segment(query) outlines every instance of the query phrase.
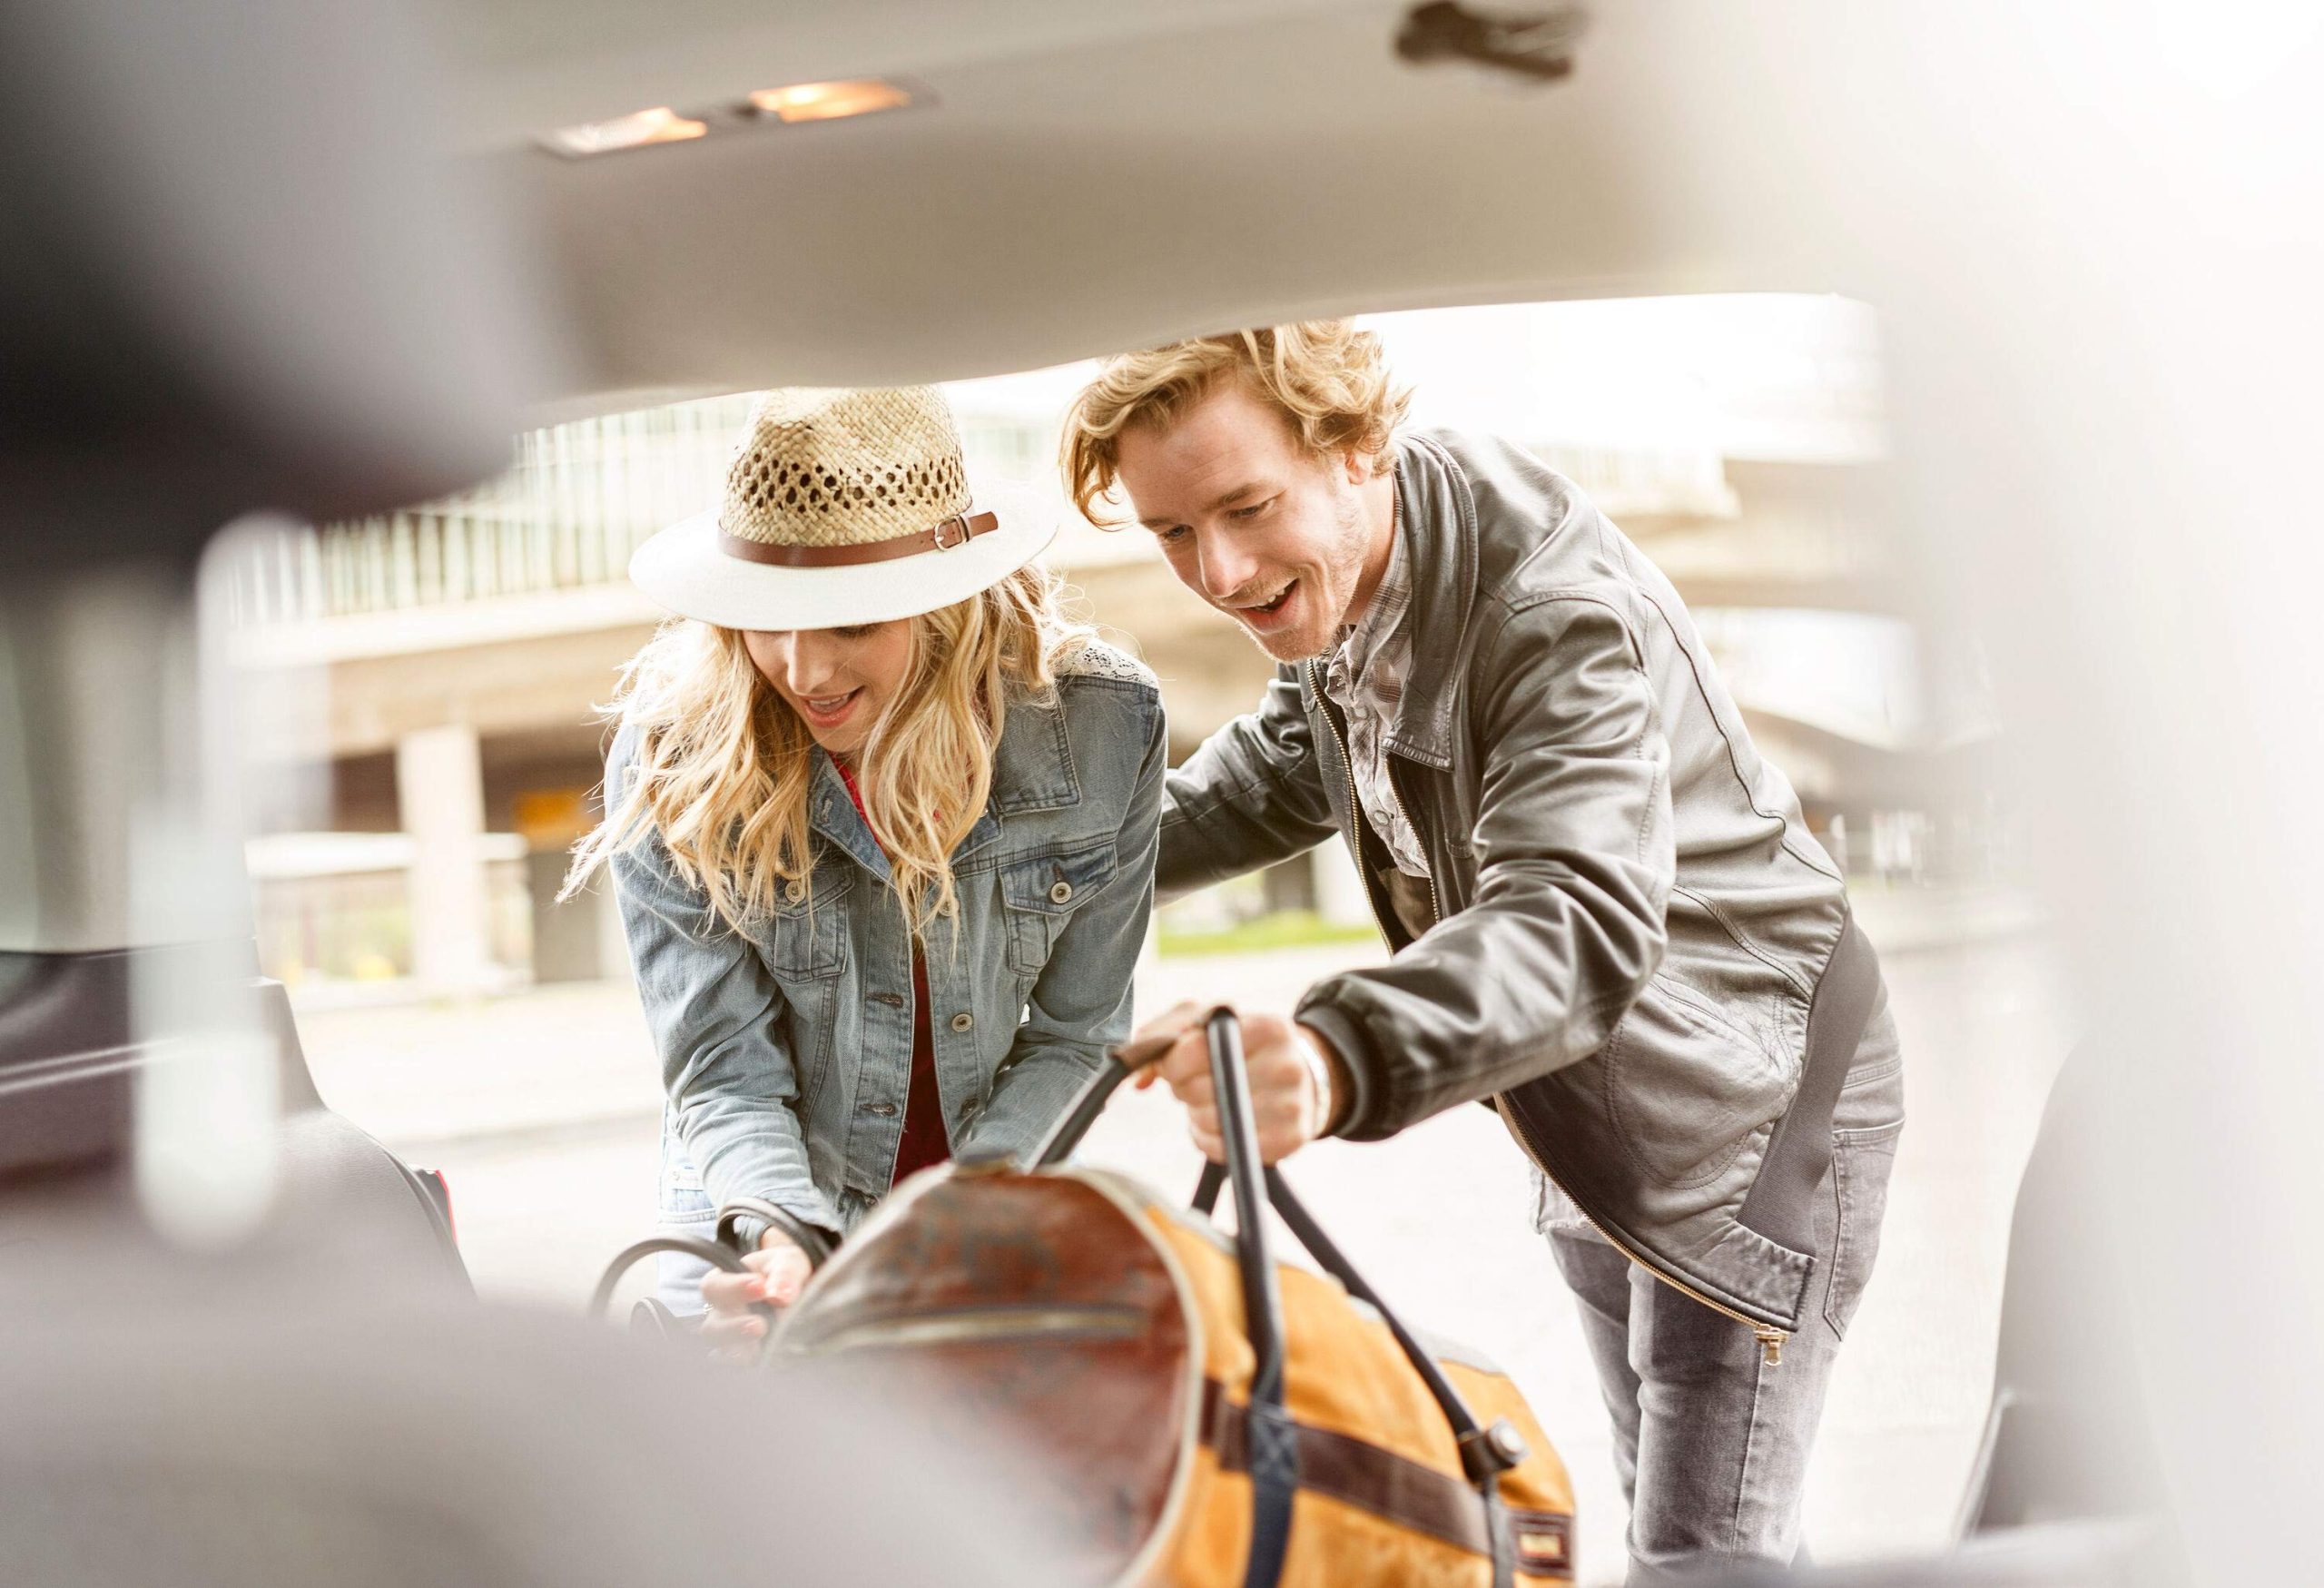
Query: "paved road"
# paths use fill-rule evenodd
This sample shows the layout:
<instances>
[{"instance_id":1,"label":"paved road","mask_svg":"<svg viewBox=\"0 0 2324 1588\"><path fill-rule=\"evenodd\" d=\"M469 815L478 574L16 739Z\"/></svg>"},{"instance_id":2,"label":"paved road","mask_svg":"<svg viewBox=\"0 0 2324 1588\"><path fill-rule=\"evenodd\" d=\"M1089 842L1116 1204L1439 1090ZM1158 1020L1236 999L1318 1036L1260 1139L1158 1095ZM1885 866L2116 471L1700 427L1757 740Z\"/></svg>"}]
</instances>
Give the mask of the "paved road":
<instances>
[{"instance_id":1,"label":"paved road","mask_svg":"<svg viewBox=\"0 0 2324 1588\"><path fill-rule=\"evenodd\" d=\"M1878 1273L1853 1325L1829 1404L1807 1503L1809 1546L1825 1561L1934 1547L1942 1543L1985 1405L2010 1201L2046 1086L2067 1040L2051 963L2036 940L2018 934L1970 946L1920 946L1889 955L1888 972L1907 1051L1910 1120L1900 1151ZM410 1159L448 1173L467 1257L482 1292L519 1304L577 1307L607 1255L651 1226L658 1090L645 1029L631 988L611 983L553 989L477 1005L330 1012L301 1019L325 1097ZM1571 1302L1531 1221L1526 1168L1492 1115L1463 1107L1381 1145L1321 1144L1294 1161L1291 1177L1384 1294L1424 1326L1491 1352L1519 1376L1574 1472L1581 1504L1584 1581L1619 1581L1622 1522L1600 1407ZM1140 981L1143 1010L1196 996L1282 1009L1315 976L1374 951L1338 949L1154 963ZM1098 1124L1086 1152L1165 1187L1189 1185L1198 1164L1169 1102L1130 1093Z\"/></svg>"}]
</instances>

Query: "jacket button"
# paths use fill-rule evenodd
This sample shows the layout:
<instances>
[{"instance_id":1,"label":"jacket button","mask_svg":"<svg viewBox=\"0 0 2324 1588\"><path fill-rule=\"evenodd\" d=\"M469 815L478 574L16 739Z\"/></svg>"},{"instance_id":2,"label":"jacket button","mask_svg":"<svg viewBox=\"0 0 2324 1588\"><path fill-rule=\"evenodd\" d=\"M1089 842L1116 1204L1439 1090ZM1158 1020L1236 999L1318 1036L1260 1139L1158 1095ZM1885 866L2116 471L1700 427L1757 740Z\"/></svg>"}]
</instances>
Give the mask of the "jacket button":
<instances>
[{"instance_id":1,"label":"jacket button","mask_svg":"<svg viewBox=\"0 0 2324 1588\"><path fill-rule=\"evenodd\" d=\"M1060 879L1049 889L1049 896L1053 902L1060 904L1066 903L1073 897L1074 890L1070 883Z\"/></svg>"},{"instance_id":2,"label":"jacket button","mask_svg":"<svg viewBox=\"0 0 2324 1588\"><path fill-rule=\"evenodd\" d=\"M956 1032L966 1032L973 1027L974 1018L970 1012L963 1011L953 1016L950 1023L952 1031Z\"/></svg>"},{"instance_id":3,"label":"jacket button","mask_svg":"<svg viewBox=\"0 0 2324 1588\"><path fill-rule=\"evenodd\" d=\"M787 885L785 891L786 896L791 902L795 903L802 902L807 895L807 884L803 879L794 878Z\"/></svg>"},{"instance_id":4,"label":"jacket button","mask_svg":"<svg viewBox=\"0 0 2324 1588\"><path fill-rule=\"evenodd\" d=\"M885 1101L872 1103L866 1106L868 1112L882 1117L892 1116L897 1112L896 1105Z\"/></svg>"}]
</instances>

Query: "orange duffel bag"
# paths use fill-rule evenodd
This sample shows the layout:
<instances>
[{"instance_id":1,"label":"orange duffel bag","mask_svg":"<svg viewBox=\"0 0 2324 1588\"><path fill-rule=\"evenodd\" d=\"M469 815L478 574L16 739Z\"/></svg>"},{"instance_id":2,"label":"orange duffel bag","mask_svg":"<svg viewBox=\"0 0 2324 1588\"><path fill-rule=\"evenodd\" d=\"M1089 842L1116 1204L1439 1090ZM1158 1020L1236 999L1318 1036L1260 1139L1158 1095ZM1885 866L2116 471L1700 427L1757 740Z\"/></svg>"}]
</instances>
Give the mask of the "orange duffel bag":
<instances>
[{"instance_id":1,"label":"orange duffel bag","mask_svg":"<svg viewBox=\"0 0 2324 1588\"><path fill-rule=\"evenodd\" d=\"M1031 1508L1068 1543L1074 1583L1244 1585L1528 1584L1572 1578L1572 1493L1562 1464L1511 1379L1469 1354L1416 1341L1356 1274L1274 1170L1259 1167L1235 1016L1220 1010L1207 1022L1228 1166L1206 1170L1195 1213L1174 1207L1128 1178L1061 1161L1130 1069L1120 1060L1106 1064L1026 1168L1007 1162L942 1165L907 1180L817 1272L769 1342L776 1356L849 1359L907 1379L940 1432L1014 1447ZM1263 1197L1330 1277L1268 1259ZM1205 1217L1224 1179L1245 1215L1230 1238Z\"/></svg>"}]
</instances>

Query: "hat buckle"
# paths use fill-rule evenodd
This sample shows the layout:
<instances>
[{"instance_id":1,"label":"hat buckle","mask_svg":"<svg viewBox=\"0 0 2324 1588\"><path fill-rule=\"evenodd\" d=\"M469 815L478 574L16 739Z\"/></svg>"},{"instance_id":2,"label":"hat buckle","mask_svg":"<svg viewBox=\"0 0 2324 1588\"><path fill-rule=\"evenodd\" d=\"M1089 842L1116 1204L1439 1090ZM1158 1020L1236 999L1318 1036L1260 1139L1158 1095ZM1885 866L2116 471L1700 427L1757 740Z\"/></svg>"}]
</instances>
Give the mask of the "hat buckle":
<instances>
[{"instance_id":1,"label":"hat buckle","mask_svg":"<svg viewBox=\"0 0 2324 1588\"><path fill-rule=\"evenodd\" d=\"M970 522L970 511L964 510L931 527L929 533L936 551L948 551L966 544L972 537ZM949 531L952 538L947 538Z\"/></svg>"}]
</instances>

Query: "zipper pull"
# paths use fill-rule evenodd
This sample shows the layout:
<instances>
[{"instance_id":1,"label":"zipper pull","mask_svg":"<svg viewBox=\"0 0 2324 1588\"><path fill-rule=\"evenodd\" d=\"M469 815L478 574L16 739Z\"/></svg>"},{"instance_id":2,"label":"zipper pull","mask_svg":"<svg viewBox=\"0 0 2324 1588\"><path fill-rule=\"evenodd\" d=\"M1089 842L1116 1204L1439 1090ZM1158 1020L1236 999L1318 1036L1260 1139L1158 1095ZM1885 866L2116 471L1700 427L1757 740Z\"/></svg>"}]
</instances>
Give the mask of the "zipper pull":
<instances>
[{"instance_id":1,"label":"zipper pull","mask_svg":"<svg viewBox=\"0 0 2324 1588\"><path fill-rule=\"evenodd\" d=\"M1763 1348L1765 1364L1772 1367L1780 1364L1782 1347L1787 1336L1783 1331L1766 1327L1756 1327L1752 1332Z\"/></svg>"}]
</instances>

